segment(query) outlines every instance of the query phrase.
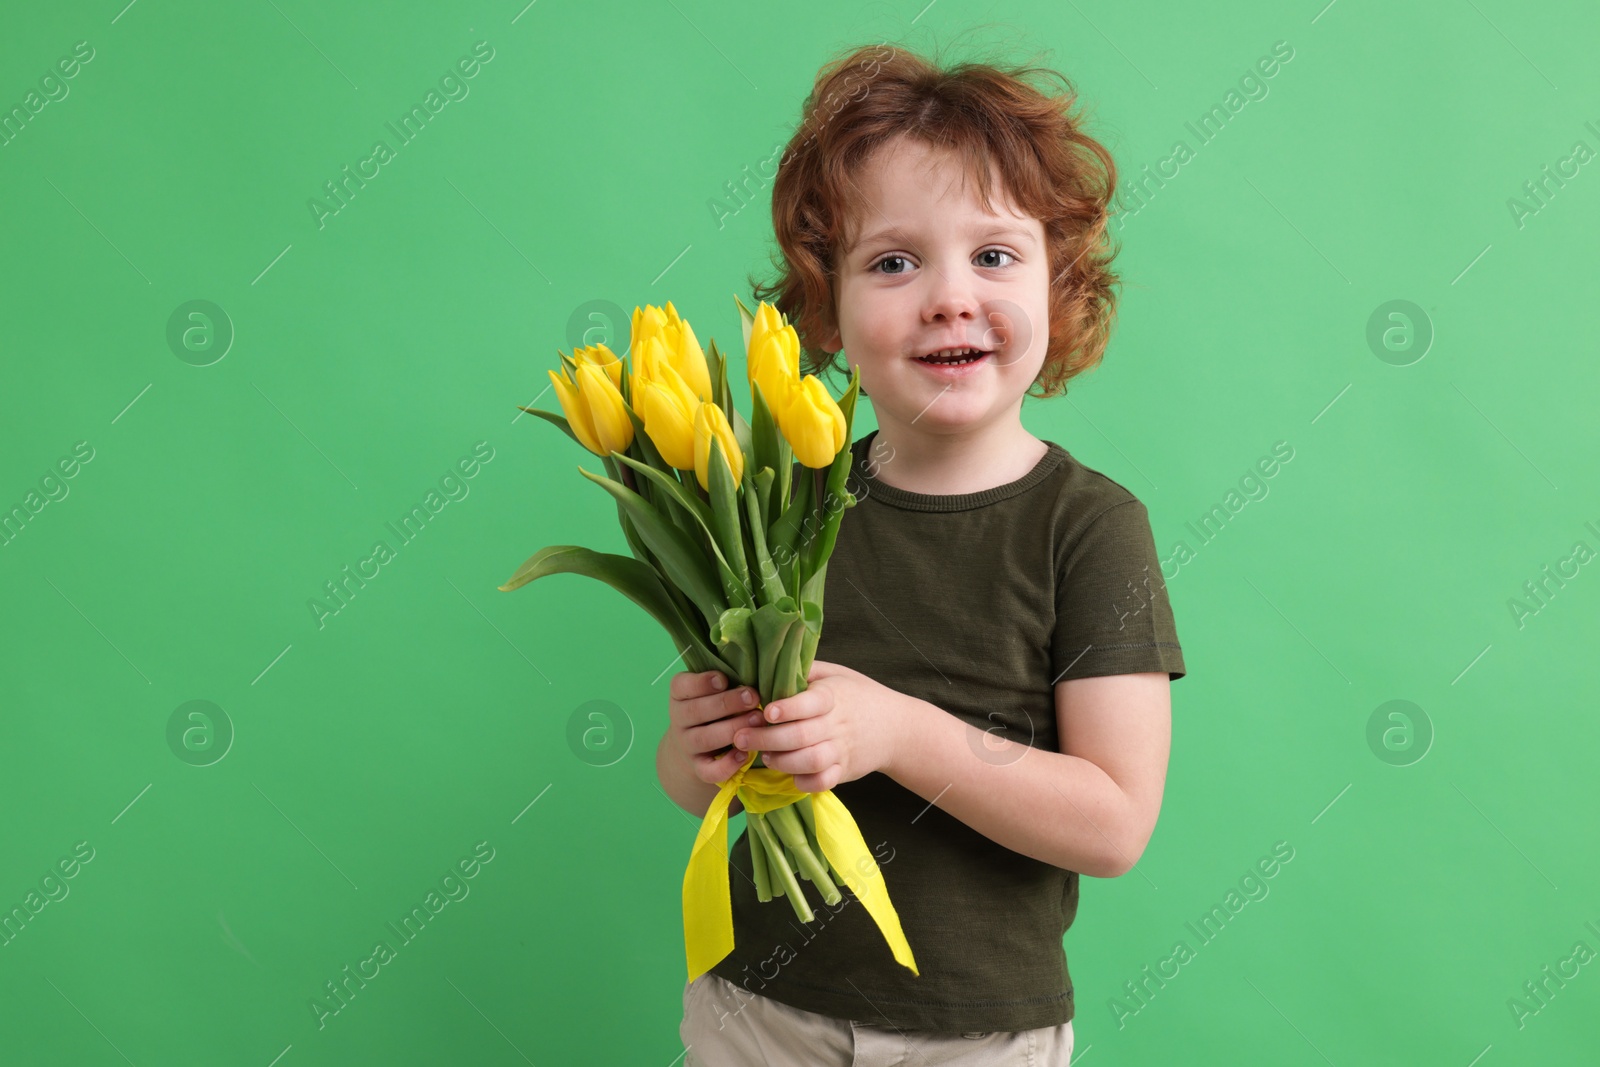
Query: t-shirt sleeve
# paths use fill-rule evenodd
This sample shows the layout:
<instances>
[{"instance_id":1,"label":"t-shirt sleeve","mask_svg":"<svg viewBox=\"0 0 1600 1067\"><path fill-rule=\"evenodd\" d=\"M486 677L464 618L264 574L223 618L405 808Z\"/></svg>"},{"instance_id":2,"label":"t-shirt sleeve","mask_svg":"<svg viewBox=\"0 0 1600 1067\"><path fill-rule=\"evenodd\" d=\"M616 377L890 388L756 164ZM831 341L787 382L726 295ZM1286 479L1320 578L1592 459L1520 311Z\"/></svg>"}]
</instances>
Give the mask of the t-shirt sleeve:
<instances>
[{"instance_id":1,"label":"t-shirt sleeve","mask_svg":"<svg viewBox=\"0 0 1600 1067\"><path fill-rule=\"evenodd\" d=\"M1146 508L1137 498L1115 503L1088 523L1081 535L1058 551L1055 581L1056 623L1052 638L1052 684L1080 677L1163 671L1174 681L1186 673L1173 616Z\"/></svg>"}]
</instances>

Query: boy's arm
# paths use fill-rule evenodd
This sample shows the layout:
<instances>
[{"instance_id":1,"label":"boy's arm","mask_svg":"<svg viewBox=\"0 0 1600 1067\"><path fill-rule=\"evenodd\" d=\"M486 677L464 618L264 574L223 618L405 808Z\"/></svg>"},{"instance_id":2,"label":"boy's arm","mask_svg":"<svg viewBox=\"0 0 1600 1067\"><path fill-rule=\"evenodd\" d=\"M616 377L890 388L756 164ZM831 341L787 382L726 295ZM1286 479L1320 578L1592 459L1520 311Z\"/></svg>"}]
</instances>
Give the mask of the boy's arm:
<instances>
[{"instance_id":1,"label":"boy's arm","mask_svg":"<svg viewBox=\"0 0 1600 1067\"><path fill-rule=\"evenodd\" d=\"M1017 744L984 732L928 702L904 694L902 726L894 754L881 769L895 781L1001 845L1057 867L1096 877L1116 877L1133 868L1149 840L1159 813L1170 750L1170 683L1167 671L1072 679L1055 686L1057 722L1063 750L1059 753Z\"/></svg>"}]
</instances>

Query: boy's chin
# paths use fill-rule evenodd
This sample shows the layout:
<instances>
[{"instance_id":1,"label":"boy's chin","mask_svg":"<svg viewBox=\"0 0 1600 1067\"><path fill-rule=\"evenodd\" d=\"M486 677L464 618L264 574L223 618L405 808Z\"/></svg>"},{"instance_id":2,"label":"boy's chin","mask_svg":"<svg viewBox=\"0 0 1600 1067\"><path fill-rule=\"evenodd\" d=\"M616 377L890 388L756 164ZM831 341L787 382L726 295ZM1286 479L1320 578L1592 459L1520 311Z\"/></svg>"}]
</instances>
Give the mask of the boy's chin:
<instances>
[{"instance_id":1,"label":"boy's chin","mask_svg":"<svg viewBox=\"0 0 1600 1067\"><path fill-rule=\"evenodd\" d=\"M956 396L953 390L940 394L931 402L912 402L898 406L905 415L902 420L912 431L942 435L963 435L991 425L1001 415L992 396Z\"/></svg>"}]
</instances>

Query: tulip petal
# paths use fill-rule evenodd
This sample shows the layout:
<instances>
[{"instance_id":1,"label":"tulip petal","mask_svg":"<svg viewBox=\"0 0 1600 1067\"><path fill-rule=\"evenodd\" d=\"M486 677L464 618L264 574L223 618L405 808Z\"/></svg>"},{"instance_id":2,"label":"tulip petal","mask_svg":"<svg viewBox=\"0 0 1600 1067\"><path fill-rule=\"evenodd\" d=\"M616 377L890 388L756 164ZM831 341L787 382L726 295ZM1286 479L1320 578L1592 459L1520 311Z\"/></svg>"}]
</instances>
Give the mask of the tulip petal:
<instances>
[{"instance_id":1,"label":"tulip petal","mask_svg":"<svg viewBox=\"0 0 1600 1067\"><path fill-rule=\"evenodd\" d=\"M586 449L599 455L605 455L596 433L586 404L580 394L577 386L561 374L551 370L549 373L570 428L578 440Z\"/></svg>"},{"instance_id":2,"label":"tulip petal","mask_svg":"<svg viewBox=\"0 0 1600 1067\"><path fill-rule=\"evenodd\" d=\"M587 411L598 443L606 454L625 451L632 442L634 430L620 393L603 371L594 364L585 362L578 365L578 388Z\"/></svg>"}]
</instances>

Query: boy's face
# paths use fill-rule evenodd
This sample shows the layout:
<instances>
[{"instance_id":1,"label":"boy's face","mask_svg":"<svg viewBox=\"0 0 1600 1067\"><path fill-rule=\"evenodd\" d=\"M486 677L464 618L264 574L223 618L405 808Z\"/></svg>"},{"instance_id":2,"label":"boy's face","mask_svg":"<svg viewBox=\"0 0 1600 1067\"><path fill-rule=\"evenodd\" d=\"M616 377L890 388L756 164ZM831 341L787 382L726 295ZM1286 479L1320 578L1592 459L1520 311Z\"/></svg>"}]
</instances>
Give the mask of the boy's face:
<instances>
[{"instance_id":1,"label":"boy's face","mask_svg":"<svg viewBox=\"0 0 1600 1067\"><path fill-rule=\"evenodd\" d=\"M1015 415L1042 367L1048 340L1048 262L1042 223L1018 214L996 171L991 192L998 215L983 210L974 181L965 180L957 157L901 135L882 146L853 178L867 205L852 221L845 248L838 255L834 293L838 327L821 343L828 352L844 348L847 366L860 365L861 385L870 396L880 425L891 424L903 434L959 435L997 426ZM945 371L918 359L940 349L973 347L989 353L973 365Z\"/></svg>"}]
</instances>

